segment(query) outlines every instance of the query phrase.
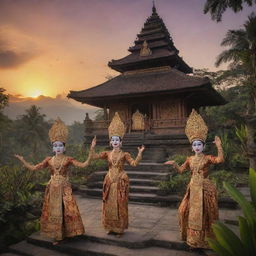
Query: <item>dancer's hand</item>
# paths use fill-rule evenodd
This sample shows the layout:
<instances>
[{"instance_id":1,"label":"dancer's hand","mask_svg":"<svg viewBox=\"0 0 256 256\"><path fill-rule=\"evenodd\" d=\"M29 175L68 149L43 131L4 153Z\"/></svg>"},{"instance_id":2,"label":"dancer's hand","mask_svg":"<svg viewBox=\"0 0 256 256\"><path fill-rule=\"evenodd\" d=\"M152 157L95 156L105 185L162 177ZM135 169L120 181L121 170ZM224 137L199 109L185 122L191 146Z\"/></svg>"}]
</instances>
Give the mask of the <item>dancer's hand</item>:
<instances>
[{"instance_id":1,"label":"dancer's hand","mask_svg":"<svg viewBox=\"0 0 256 256\"><path fill-rule=\"evenodd\" d=\"M24 161L24 157L20 155L16 154L14 156L22 162Z\"/></svg>"},{"instance_id":2,"label":"dancer's hand","mask_svg":"<svg viewBox=\"0 0 256 256\"><path fill-rule=\"evenodd\" d=\"M96 144L96 135L95 135L91 143L90 149L93 150L95 148Z\"/></svg>"},{"instance_id":3,"label":"dancer's hand","mask_svg":"<svg viewBox=\"0 0 256 256\"><path fill-rule=\"evenodd\" d=\"M139 146L138 149L139 153L143 153L144 149L145 151L145 146L143 144L140 148Z\"/></svg>"},{"instance_id":4,"label":"dancer's hand","mask_svg":"<svg viewBox=\"0 0 256 256\"><path fill-rule=\"evenodd\" d=\"M173 160L169 160L171 161L167 161L163 164L170 165L174 165L175 163L175 161Z\"/></svg>"},{"instance_id":5,"label":"dancer's hand","mask_svg":"<svg viewBox=\"0 0 256 256\"><path fill-rule=\"evenodd\" d=\"M217 147L221 146L221 139L217 136L215 136L215 140L213 142L216 146Z\"/></svg>"}]
</instances>

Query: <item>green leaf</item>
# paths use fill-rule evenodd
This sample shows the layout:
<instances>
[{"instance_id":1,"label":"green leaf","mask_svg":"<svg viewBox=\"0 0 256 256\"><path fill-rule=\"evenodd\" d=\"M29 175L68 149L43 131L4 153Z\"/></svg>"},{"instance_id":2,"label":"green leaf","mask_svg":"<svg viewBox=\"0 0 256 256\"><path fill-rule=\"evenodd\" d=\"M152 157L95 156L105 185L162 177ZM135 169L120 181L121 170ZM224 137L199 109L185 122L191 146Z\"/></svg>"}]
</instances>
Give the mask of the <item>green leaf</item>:
<instances>
[{"instance_id":1,"label":"green leaf","mask_svg":"<svg viewBox=\"0 0 256 256\"><path fill-rule=\"evenodd\" d=\"M250 168L249 171L249 184L251 197L254 208L256 209L256 171L254 169Z\"/></svg>"},{"instance_id":2,"label":"green leaf","mask_svg":"<svg viewBox=\"0 0 256 256\"><path fill-rule=\"evenodd\" d=\"M238 217L239 221L240 235L242 242L244 246L245 251L245 255L252 255L252 256L256 255L256 249L254 246L253 237L255 237L255 235L253 235L253 231L249 226L246 219L243 217L240 216Z\"/></svg>"},{"instance_id":3,"label":"green leaf","mask_svg":"<svg viewBox=\"0 0 256 256\"><path fill-rule=\"evenodd\" d=\"M238 190L229 184L225 182L224 181L223 185L225 189L226 189L228 193L240 206L248 222L251 227L256 226L256 214L255 210L251 204L246 199L242 193Z\"/></svg>"},{"instance_id":4,"label":"green leaf","mask_svg":"<svg viewBox=\"0 0 256 256\"><path fill-rule=\"evenodd\" d=\"M222 246L221 245L218 241L214 240L215 239L208 238L207 240L211 249L212 249L220 256L232 256L232 254L231 254Z\"/></svg>"},{"instance_id":5,"label":"green leaf","mask_svg":"<svg viewBox=\"0 0 256 256\"><path fill-rule=\"evenodd\" d=\"M212 225L212 228L216 237L217 240L220 244L223 247L230 253L235 256L239 256L243 255L243 245L241 241L234 232L227 227L222 223L220 222L216 222L216 223Z\"/></svg>"}]
</instances>

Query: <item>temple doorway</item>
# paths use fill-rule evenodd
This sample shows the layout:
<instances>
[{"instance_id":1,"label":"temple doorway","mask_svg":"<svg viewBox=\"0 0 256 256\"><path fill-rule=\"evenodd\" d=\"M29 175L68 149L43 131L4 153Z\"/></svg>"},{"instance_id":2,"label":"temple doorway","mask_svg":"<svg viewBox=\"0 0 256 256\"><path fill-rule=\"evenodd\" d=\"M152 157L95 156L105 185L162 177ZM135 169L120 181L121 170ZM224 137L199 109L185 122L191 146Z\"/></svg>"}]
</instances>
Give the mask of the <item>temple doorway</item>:
<instances>
[{"instance_id":1,"label":"temple doorway","mask_svg":"<svg viewBox=\"0 0 256 256\"><path fill-rule=\"evenodd\" d=\"M131 131L136 132L141 132L148 131L149 129L149 125L152 114L151 108L152 110L152 105L150 104L133 104L131 107Z\"/></svg>"}]
</instances>

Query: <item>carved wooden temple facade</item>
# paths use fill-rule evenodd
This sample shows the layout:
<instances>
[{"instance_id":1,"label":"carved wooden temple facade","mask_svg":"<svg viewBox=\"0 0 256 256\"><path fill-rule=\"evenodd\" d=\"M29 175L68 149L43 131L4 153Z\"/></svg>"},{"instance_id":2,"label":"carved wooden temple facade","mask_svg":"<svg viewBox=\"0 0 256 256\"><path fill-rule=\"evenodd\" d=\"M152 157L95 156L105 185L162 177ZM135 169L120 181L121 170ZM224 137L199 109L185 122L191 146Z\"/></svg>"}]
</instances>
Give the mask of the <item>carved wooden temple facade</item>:
<instances>
[{"instance_id":1,"label":"carved wooden temple facade","mask_svg":"<svg viewBox=\"0 0 256 256\"><path fill-rule=\"evenodd\" d=\"M127 133L144 133L154 135L167 135L184 134L184 127L187 118L193 108L197 109L202 106L211 106L225 104L225 101L218 92L214 90L208 78L204 78L196 77L191 74L192 70L179 55L179 52L175 46L171 37L163 21L156 12L155 5L152 9L152 14L146 21L133 46L127 50L131 53L123 58L116 60L111 60L108 64L109 67L119 72L119 75L101 84L86 90L78 91L70 91L69 97L78 101L84 103L99 107L104 109L104 120L100 121L92 121L87 118L84 123L88 124L87 130L87 134L107 135L107 127L115 112L118 112L127 127Z\"/></svg>"}]
</instances>

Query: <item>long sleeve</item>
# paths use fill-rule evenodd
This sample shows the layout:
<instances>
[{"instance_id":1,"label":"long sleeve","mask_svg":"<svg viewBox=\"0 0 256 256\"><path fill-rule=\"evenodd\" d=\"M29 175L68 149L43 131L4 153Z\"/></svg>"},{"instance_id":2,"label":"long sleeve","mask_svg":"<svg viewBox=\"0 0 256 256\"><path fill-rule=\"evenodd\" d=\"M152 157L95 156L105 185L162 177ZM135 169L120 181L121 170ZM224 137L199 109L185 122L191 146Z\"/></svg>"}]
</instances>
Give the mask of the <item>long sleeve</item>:
<instances>
[{"instance_id":1,"label":"long sleeve","mask_svg":"<svg viewBox=\"0 0 256 256\"><path fill-rule=\"evenodd\" d=\"M190 161L188 156L186 160L180 167L179 165L175 163L173 166L179 173L181 173L188 169L189 169L189 161Z\"/></svg>"},{"instance_id":2,"label":"long sleeve","mask_svg":"<svg viewBox=\"0 0 256 256\"><path fill-rule=\"evenodd\" d=\"M93 149L91 159L107 159L108 156L107 151L104 151L100 153L95 153Z\"/></svg>"},{"instance_id":3,"label":"long sleeve","mask_svg":"<svg viewBox=\"0 0 256 256\"><path fill-rule=\"evenodd\" d=\"M221 145L220 144L217 148L218 153L217 157L210 155L208 156L209 158L210 163L215 164L223 163L224 161L223 150Z\"/></svg>"},{"instance_id":4,"label":"long sleeve","mask_svg":"<svg viewBox=\"0 0 256 256\"><path fill-rule=\"evenodd\" d=\"M83 168L87 167L90 163L93 157L93 152L94 154L93 150L90 150L89 153L87 160L84 162L80 162L73 158L70 158L70 160L71 164L75 166L76 167Z\"/></svg>"},{"instance_id":5,"label":"long sleeve","mask_svg":"<svg viewBox=\"0 0 256 256\"><path fill-rule=\"evenodd\" d=\"M134 167L138 165L139 162L142 158L142 153L139 152L135 160L131 157L130 153L126 152L125 154L125 158L128 163L132 166Z\"/></svg>"},{"instance_id":6,"label":"long sleeve","mask_svg":"<svg viewBox=\"0 0 256 256\"><path fill-rule=\"evenodd\" d=\"M23 163L26 168L32 171L40 170L41 169L45 168L49 165L48 161L52 158L50 157L46 157L48 158L45 158L42 162L35 165L31 164L28 162L24 160L23 160L22 164Z\"/></svg>"}]
</instances>

